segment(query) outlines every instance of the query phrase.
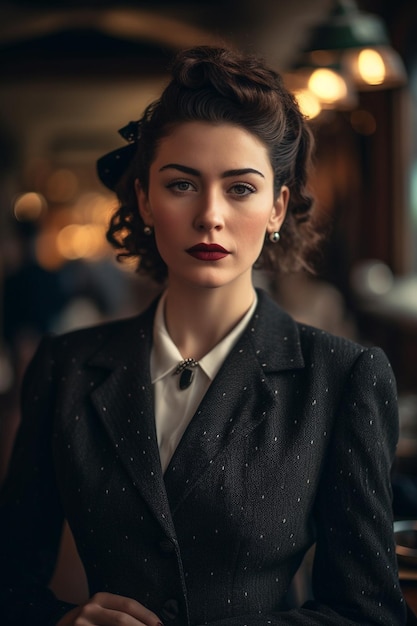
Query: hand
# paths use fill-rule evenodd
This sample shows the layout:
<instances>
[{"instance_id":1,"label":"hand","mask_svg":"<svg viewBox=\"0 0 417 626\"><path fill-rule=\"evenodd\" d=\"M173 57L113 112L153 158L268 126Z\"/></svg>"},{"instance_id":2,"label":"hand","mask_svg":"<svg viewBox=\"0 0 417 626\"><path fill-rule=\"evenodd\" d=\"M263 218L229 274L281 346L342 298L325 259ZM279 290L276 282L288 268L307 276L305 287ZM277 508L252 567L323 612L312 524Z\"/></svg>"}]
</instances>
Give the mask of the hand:
<instances>
[{"instance_id":1,"label":"hand","mask_svg":"<svg viewBox=\"0 0 417 626\"><path fill-rule=\"evenodd\" d=\"M114 594L104 592L100 592L91 597L85 604L75 608L70 611L60 619L56 626L115 626L119 625L128 626L162 626L161 622L157 615L135 600L130 598Z\"/></svg>"}]
</instances>

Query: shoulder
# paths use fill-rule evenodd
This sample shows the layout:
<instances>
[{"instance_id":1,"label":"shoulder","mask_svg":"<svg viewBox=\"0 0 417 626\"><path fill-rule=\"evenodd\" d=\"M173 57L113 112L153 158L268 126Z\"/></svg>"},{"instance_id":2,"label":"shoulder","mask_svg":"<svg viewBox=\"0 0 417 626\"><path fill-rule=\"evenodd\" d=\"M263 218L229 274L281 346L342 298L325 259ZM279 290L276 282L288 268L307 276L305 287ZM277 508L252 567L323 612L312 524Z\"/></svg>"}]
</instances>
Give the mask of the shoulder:
<instances>
[{"instance_id":1,"label":"shoulder","mask_svg":"<svg viewBox=\"0 0 417 626\"><path fill-rule=\"evenodd\" d=\"M321 361L329 367L340 367L343 363L350 367L360 368L364 367L373 369L386 368L391 369L387 356L380 347L369 345L367 346L349 339L335 335L323 330L303 324L296 323L299 330L300 340L303 352L311 360Z\"/></svg>"},{"instance_id":2,"label":"shoulder","mask_svg":"<svg viewBox=\"0 0 417 626\"><path fill-rule=\"evenodd\" d=\"M151 343L154 313L156 307L157 299L143 312L135 316L111 321L88 327L78 329L58 335L48 334L42 340L28 369L33 370L41 364L44 368L47 362L49 367L55 370L57 365L67 368L71 367L71 363L76 364L92 362L101 355L107 358L110 354L111 360L122 362L129 355L133 353L141 343Z\"/></svg>"},{"instance_id":3,"label":"shoulder","mask_svg":"<svg viewBox=\"0 0 417 626\"><path fill-rule=\"evenodd\" d=\"M262 336L262 340L265 344L270 343L275 351L287 352L293 356L298 352L301 356L305 367L316 371L332 369L336 372L350 369L357 363L369 363L374 367L390 367L385 353L379 348L363 345L350 339L336 335L324 330L298 322L285 311L265 292L258 290L258 325Z\"/></svg>"},{"instance_id":4,"label":"shoulder","mask_svg":"<svg viewBox=\"0 0 417 626\"><path fill-rule=\"evenodd\" d=\"M298 330L301 345L304 351L319 355L337 356L341 359L355 359L370 348L350 339L336 335L322 329L304 324L305 323L295 322Z\"/></svg>"},{"instance_id":5,"label":"shoulder","mask_svg":"<svg viewBox=\"0 0 417 626\"><path fill-rule=\"evenodd\" d=\"M335 350L352 354L358 354L366 349L363 345L321 329L301 323L296 320L287 312L267 293L261 289L257 289L258 305L253 319L258 322L258 328L259 332L263 331L265 339L270 338L274 340L284 337L286 341L290 340L299 343L303 349L322 350Z\"/></svg>"},{"instance_id":6,"label":"shoulder","mask_svg":"<svg viewBox=\"0 0 417 626\"><path fill-rule=\"evenodd\" d=\"M74 330L58 335L52 335L52 341L60 348L65 348L65 346L77 346L82 347L100 345L104 342L113 338L129 337L133 339L135 335L144 332L148 332L152 327L157 300L155 300L146 310L136 315L124 318L117 319Z\"/></svg>"}]
</instances>

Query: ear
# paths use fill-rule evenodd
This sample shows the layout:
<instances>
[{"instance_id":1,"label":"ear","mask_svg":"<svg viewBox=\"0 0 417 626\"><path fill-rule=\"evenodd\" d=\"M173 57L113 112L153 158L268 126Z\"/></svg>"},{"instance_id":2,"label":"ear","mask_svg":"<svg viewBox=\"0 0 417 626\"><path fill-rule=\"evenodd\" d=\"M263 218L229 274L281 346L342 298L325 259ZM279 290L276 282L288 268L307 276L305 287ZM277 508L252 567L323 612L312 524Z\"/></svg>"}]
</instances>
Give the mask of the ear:
<instances>
[{"instance_id":1,"label":"ear","mask_svg":"<svg viewBox=\"0 0 417 626\"><path fill-rule=\"evenodd\" d=\"M279 232L286 215L290 194L289 188L285 185L283 185L277 198L274 203L267 227L267 232L270 233L275 232Z\"/></svg>"},{"instance_id":2,"label":"ear","mask_svg":"<svg viewBox=\"0 0 417 626\"><path fill-rule=\"evenodd\" d=\"M138 207L139 212L145 225L149 226L153 226L153 221L152 212L150 206L149 200L147 195L143 189L138 179L135 179L135 191Z\"/></svg>"}]
</instances>

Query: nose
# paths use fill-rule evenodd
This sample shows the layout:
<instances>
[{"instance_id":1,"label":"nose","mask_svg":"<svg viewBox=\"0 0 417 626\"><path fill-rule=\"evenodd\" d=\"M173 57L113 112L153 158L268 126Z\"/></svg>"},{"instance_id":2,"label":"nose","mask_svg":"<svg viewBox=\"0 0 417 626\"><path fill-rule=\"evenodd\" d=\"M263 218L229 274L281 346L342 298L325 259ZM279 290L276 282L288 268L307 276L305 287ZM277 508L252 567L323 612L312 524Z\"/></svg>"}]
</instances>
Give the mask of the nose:
<instances>
[{"instance_id":1,"label":"nose","mask_svg":"<svg viewBox=\"0 0 417 626\"><path fill-rule=\"evenodd\" d=\"M224 226L224 209L222 199L219 194L212 191L209 191L202 196L200 206L197 214L194 220L194 227L200 231L210 231L214 230L216 231L221 230Z\"/></svg>"}]
</instances>

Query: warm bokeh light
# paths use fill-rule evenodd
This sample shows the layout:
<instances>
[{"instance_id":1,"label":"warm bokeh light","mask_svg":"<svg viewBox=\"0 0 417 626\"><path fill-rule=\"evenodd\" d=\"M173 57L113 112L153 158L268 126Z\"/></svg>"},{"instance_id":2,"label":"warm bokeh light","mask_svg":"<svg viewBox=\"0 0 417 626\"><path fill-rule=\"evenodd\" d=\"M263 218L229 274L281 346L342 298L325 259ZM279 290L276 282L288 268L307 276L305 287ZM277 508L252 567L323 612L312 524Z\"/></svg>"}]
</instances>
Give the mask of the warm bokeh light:
<instances>
[{"instance_id":1,"label":"warm bokeh light","mask_svg":"<svg viewBox=\"0 0 417 626\"><path fill-rule=\"evenodd\" d=\"M312 92L306 89L294 91L294 95L297 101L301 111L304 116L309 119L313 119L319 115L321 111L320 101L316 98Z\"/></svg>"},{"instance_id":2,"label":"warm bokeh light","mask_svg":"<svg viewBox=\"0 0 417 626\"><path fill-rule=\"evenodd\" d=\"M330 109L351 110L357 106L357 95L351 82L342 71L328 68L313 68L309 67L287 72L284 76L284 80L287 87L294 95L297 99L304 114L311 119L319 115L320 111L324 109Z\"/></svg>"},{"instance_id":3,"label":"warm bokeh light","mask_svg":"<svg viewBox=\"0 0 417 626\"><path fill-rule=\"evenodd\" d=\"M79 184L76 176L70 169L59 169L55 171L47 178L45 186L45 192L46 196L50 202L59 203L63 203L71 201L75 196L78 190Z\"/></svg>"},{"instance_id":4,"label":"warm bokeh light","mask_svg":"<svg viewBox=\"0 0 417 626\"><path fill-rule=\"evenodd\" d=\"M60 269L64 262L62 255L58 252L56 244L56 230L51 228L52 229L46 229L37 235L35 243L35 254L38 264L43 268L49 271L56 271Z\"/></svg>"},{"instance_id":5,"label":"warm bokeh light","mask_svg":"<svg viewBox=\"0 0 417 626\"><path fill-rule=\"evenodd\" d=\"M104 230L101 226L93 224L79 225L81 224L71 224L66 226L58 233L57 240L57 248L59 252L65 259L72 260L84 258L89 258L93 257L99 253L103 245L105 235Z\"/></svg>"},{"instance_id":6,"label":"warm bokeh light","mask_svg":"<svg viewBox=\"0 0 417 626\"><path fill-rule=\"evenodd\" d=\"M79 199L74 208L81 222L87 223L89 222L106 226L108 225L111 215L115 208L115 202L114 198L104 194L96 192L89 192L80 196Z\"/></svg>"},{"instance_id":7,"label":"warm bokeh light","mask_svg":"<svg viewBox=\"0 0 417 626\"><path fill-rule=\"evenodd\" d=\"M36 221L44 214L47 208L47 204L43 195L33 192L28 192L20 195L15 199L13 207L15 218L19 221Z\"/></svg>"},{"instance_id":8,"label":"warm bokeh light","mask_svg":"<svg viewBox=\"0 0 417 626\"><path fill-rule=\"evenodd\" d=\"M328 68L320 68L313 72L308 82L309 88L317 98L324 103L330 104L347 97L347 86L341 75Z\"/></svg>"},{"instance_id":9,"label":"warm bokeh light","mask_svg":"<svg viewBox=\"0 0 417 626\"><path fill-rule=\"evenodd\" d=\"M359 75L364 82L370 85L379 85L384 82L386 75L385 65L381 55L376 50L368 49L364 49L359 54L357 64Z\"/></svg>"}]
</instances>

